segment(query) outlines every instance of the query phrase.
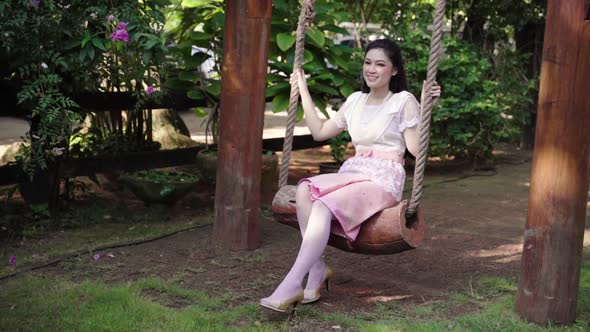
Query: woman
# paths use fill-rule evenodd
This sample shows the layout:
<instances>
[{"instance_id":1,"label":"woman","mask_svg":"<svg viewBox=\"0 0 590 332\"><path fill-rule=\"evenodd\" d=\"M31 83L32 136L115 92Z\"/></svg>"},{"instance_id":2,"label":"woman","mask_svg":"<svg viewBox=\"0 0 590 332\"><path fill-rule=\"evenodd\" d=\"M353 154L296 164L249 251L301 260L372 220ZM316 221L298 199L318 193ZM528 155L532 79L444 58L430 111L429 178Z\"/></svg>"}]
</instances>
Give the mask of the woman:
<instances>
[{"instance_id":1,"label":"woman","mask_svg":"<svg viewBox=\"0 0 590 332\"><path fill-rule=\"evenodd\" d=\"M298 187L296 196L297 216L303 238L299 252L293 267L271 296L260 300L260 305L270 309L283 312L299 303L311 303L320 299L320 287L325 284L327 289L332 272L322 258L331 232L355 240L361 223L377 212L397 204L401 199L405 177L403 158L406 148L416 157L418 150L418 129L420 106L412 94L407 91L407 82L399 46L390 40L380 39L369 44L366 49L363 67L363 91L353 93L332 119L323 120L318 117L302 70L294 71L290 83L297 81L307 124L315 140L320 141L336 136L345 129L349 131L356 153L344 163L337 174L327 174L301 180ZM440 88L436 83L430 93L433 98L440 97ZM307 274L307 283L304 290L301 283Z\"/></svg>"}]
</instances>

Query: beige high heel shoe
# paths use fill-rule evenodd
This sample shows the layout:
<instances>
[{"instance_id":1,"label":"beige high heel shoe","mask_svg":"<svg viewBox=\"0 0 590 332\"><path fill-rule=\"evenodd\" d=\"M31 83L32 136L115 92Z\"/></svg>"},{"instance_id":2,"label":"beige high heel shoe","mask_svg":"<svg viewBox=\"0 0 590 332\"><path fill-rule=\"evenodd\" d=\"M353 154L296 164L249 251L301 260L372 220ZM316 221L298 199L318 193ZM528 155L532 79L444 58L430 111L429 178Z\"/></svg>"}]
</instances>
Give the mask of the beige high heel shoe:
<instances>
[{"instance_id":1,"label":"beige high heel shoe","mask_svg":"<svg viewBox=\"0 0 590 332\"><path fill-rule=\"evenodd\" d=\"M292 310L294 310L298 303L302 303L304 296L304 292L302 288L295 296L287 300L283 301L271 302L261 298L259 304L264 307L275 311L282 312L286 312L292 305Z\"/></svg>"},{"instance_id":2,"label":"beige high heel shoe","mask_svg":"<svg viewBox=\"0 0 590 332\"><path fill-rule=\"evenodd\" d=\"M333 272L331 268L327 265L326 270L326 271L323 278L319 288L310 290L306 289L304 291L304 297L302 301L301 300L301 304L309 304L317 301L321 298L320 291L321 287L325 284L326 290L328 293L330 289L330 280L332 276Z\"/></svg>"}]
</instances>

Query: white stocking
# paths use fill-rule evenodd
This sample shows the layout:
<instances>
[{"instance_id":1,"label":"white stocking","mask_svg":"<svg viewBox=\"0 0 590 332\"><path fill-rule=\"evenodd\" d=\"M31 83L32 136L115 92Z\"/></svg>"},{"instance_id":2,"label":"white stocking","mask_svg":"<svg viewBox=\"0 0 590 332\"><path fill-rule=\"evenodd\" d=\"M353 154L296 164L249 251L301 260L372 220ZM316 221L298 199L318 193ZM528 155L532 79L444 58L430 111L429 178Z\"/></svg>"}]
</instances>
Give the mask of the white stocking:
<instances>
[{"instance_id":1,"label":"white stocking","mask_svg":"<svg viewBox=\"0 0 590 332\"><path fill-rule=\"evenodd\" d=\"M310 270L313 265L317 263L326 248L330 233L332 213L320 200L313 203L305 232L299 252L294 264L289 272L281 283L269 298L263 299L271 302L288 300L297 294L301 289L303 280L305 276Z\"/></svg>"},{"instance_id":2,"label":"white stocking","mask_svg":"<svg viewBox=\"0 0 590 332\"><path fill-rule=\"evenodd\" d=\"M303 238L305 234L309 218L314 201L311 198L309 183L305 182L298 186L296 196L297 217L302 237ZM319 288L326 271L326 265L321 255L317 262L310 269L305 289L315 289Z\"/></svg>"}]
</instances>

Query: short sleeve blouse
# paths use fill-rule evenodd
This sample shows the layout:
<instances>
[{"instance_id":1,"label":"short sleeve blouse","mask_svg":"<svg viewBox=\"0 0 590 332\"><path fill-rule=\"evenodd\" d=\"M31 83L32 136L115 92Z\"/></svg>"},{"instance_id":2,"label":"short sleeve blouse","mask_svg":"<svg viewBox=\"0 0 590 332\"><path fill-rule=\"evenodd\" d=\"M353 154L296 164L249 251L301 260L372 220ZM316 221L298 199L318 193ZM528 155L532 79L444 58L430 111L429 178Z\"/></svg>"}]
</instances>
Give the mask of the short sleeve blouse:
<instances>
[{"instance_id":1,"label":"short sleeve blouse","mask_svg":"<svg viewBox=\"0 0 590 332\"><path fill-rule=\"evenodd\" d=\"M376 136L367 138L357 137L351 133L351 139L355 147L361 146L365 148L400 153L404 153L406 148L405 141L403 138L403 130L414 127L419 123L420 106L415 97L409 91L402 91L397 93L388 95L382 105L366 105L363 100L358 98L364 98L365 102L368 95L360 92L352 93L339 110L332 118L336 125L348 131L354 118L357 122L361 119L360 123L354 123L356 132L378 132ZM363 112L359 114L352 115L356 112ZM385 125L384 130L380 129Z\"/></svg>"}]
</instances>

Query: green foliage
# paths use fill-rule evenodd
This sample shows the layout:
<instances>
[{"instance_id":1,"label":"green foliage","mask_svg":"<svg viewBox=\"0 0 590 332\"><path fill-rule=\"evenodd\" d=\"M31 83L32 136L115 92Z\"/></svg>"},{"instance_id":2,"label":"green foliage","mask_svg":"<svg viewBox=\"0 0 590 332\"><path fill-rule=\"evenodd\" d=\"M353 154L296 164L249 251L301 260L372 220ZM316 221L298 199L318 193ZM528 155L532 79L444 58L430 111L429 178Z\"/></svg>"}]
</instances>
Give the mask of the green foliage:
<instances>
[{"instance_id":1,"label":"green foliage","mask_svg":"<svg viewBox=\"0 0 590 332\"><path fill-rule=\"evenodd\" d=\"M337 33L348 34L346 30L338 27L338 23L346 20L345 5L340 3L332 3L320 0L315 3L316 16L310 28L306 31L305 50L303 69L309 76L308 85L316 105L322 112L326 113L326 107L330 100L335 98L339 99L347 97L359 88L359 83L357 79L361 66L359 53L347 46L335 44L332 37ZM279 112L287 110L289 104L290 86L288 79L292 71L295 48L295 41L299 12L298 1L288 0L273 1L273 17L271 23L271 31L269 53L269 62L270 72L268 76L269 85L266 94L267 98L272 98L272 112ZM303 116L301 107L299 113L299 118Z\"/></svg>"},{"instance_id":2,"label":"green foliage","mask_svg":"<svg viewBox=\"0 0 590 332\"><path fill-rule=\"evenodd\" d=\"M32 109L32 117L39 120L37 128L26 136L25 140L27 144L23 144L16 159L24 171L31 179L40 170L47 169L52 162L59 156L63 155L66 150L66 141L72 131L73 126L79 121L79 116L73 111L77 106L72 100L66 97L60 92L58 87L61 79L57 74L51 74L39 73L38 78L30 82L24 77L26 84L17 95L20 104L29 104Z\"/></svg>"},{"instance_id":3,"label":"green foliage","mask_svg":"<svg viewBox=\"0 0 590 332\"><path fill-rule=\"evenodd\" d=\"M68 1L67 5L55 0L43 0L37 7L29 0L17 0L0 6L0 31L3 37L0 41L0 57L3 61L2 73L11 73L24 66L46 63L51 70L63 78L61 87L65 95L84 91L108 91L112 88L127 90L143 90L142 83L149 85L156 84L157 78L152 71L162 64L167 53L166 36L162 30L165 18L159 8L168 2L150 0L144 1L104 0L95 1L89 6L87 1L79 0ZM125 42L112 40L111 35L119 22L126 22L129 40ZM60 54L60 62L53 61L52 56L56 53Z\"/></svg>"},{"instance_id":4,"label":"green foliage","mask_svg":"<svg viewBox=\"0 0 590 332\"><path fill-rule=\"evenodd\" d=\"M181 182L194 181L199 178L195 175L190 174L183 172L174 171L152 170L147 170L145 171L140 171L130 174L130 176L135 178L144 179L156 183Z\"/></svg>"},{"instance_id":5,"label":"green foliage","mask_svg":"<svg viewBox=\"0 0 590 332\"><path fill-rule=\"evenodd\" d=\"M546 0L487 0L473 1L451 0L447 2L447 17L451 17L452 29L453 33L458 33L463 31L459 28L468 21L470 15L472 22L475 18L482 20L483 28L483 39L493 41L507 41L512 37L515 32L532 23L542 22L545 18L546 6Z\"/></svg>"},{"instance_id":6,"label":"green foliage","mask_svg":"<svg viewBox=\"0 0 590 332\"><path fill-rule=\"evenodd\" d=\"M208 116L206 123L206 129L207 137L213 136L213 143L217 143L218 135L218 116L221 93L221 70L223 50L223 31L225 16L223 1L217 0L189 1L185 0L173 0L174 5L169 8L167 14L169 18L165 27L176 44L170 49L177 62L174 74L167 78L165 84L167 88L185 93L190 99L205 100L212 110L208 113L198 111L194 112L199 116ZM213 65L209 72L201 72L201 64L212 58Z\"/></svg>"},{"instance_id":7,"label":"green foliage","mask_svg":"<svg viewBox=\"0 0 590 332\"><path fill-rule=\"evenodd\" d=\"M517 58L507 62L492 64L488 57L470 45L455 38L445 38L446 55L440 63L439 78L445 96L433 112L432 144L431 149L432 154L443 158L447 156L466 157L478 163L493 159L492 150L499 142L514 142L522 126L526 120L525 114L533 100L528 91L534 83L519 75L503 75L517 70L520 64Z\"/></svg>"},{"instance_id":8,"label":"green foliage","mask_svg":"<svg viewBox=\"0 0 590 332\"><path fill-rule=\"evenodd\" d=\"M477 164L493 160L492 150L499 142L515 142L521 127L527 120L526 114L533 100L529 91L535 86L535 81L527 79L520 71L525 56L519 56L514 52L500 50L494 58L470 44L452 36L443 38L444 52L439 64L437 81L441 84L443 93L442 98L432 111L430 155L443 158L455 157L473 160ZM416 21L392 24L398 33L389 37L399 41L405 60L405 67L411 92L419 97L426 74L428 62L430 39L430 32L426 29L430 19L426 13L433 11L429 5L414 8L417 14Z\"/></svg>"},{"instance_id":9,"label":"green foliage","mask_svg":"<svg viewBox=\"0 0 590 332\"><path fill-rule=\"evenodd\" d=\"M348 131L345 131L330 139L331 156L336 162L340 163L344 162L345 152L346 154L346 148L351 139Z\"/></svg>"},{"instance_id":10,"label":"green foliage","mask_svg":"<svg viewBox=\"0 0 590 332\"><path fill-rule=\"evenodd\" d=\"M179 71L176 77L168 79L165 85L170 88L185 90L190 98L206 100L213 110L208 114L207 132L212 134L214 143L217 139L217 123L219 107L223 33L223 25L225 18L223 3L217 0L191 2L175 0L175 5L169 14L170 18L167 27L176 42L173 52L178 56ZM324 0L315 3L316 17L310 29L306 33L306 46L304 70L311 76L308 82L317 106L324 113L329 99L346 97L358 88L359 84L356 78L360 70L360 60L354 60L354 50L348 47L334 44L331 38L336 33L348 33L335 24L344 20L346 14L339 14L344 5L330 4ZM295 34L299 12L299 1L291 0L273 1L273 12L269 50L269 63L268 86L266 97L271 100L271 107L274 112L284 111L288 108L290 89L288 78L292 71L295 43ZM201 64L209 58L214 60L213 72L196 74ZM298 118L302 117L301 107Z\"/></svg>"},{"instance_id":11,"label":"green foliage","mask_svg":"<svg viewBox=\"0 0 590 332\"><path fill-rule=\"evenodd\" d=\"M38 3L28 0L17 0L0 4L0 54L0 74L6 82L19 90L18 97L19 103L33 114L33 126L28 143L23 149L19 160L29 175L46 168L58 156L66 152L72 128L81 119L74 112L77 106L71 99L76 94L86 91L131 91L138 100L135 111L129 112L125 129L119 128L118 134L137 139L146 136L137 133L144 130L144 115L140 114L142 105L151 97L143 88L157 85L160 66L165 63L168 50L165 44L167 38L162 29L165 18L159 8L168 4L165 0L128 1L120 0L99 0L89 5L87 1L78 0L68 1L66 5L62 1L45 0ZM81 149L91 149L92 140L88 140ZM97 142L108 136L104 135L93 137ZM115 30L125 34L115 38Z\"/></svg>"}]
</instances>

